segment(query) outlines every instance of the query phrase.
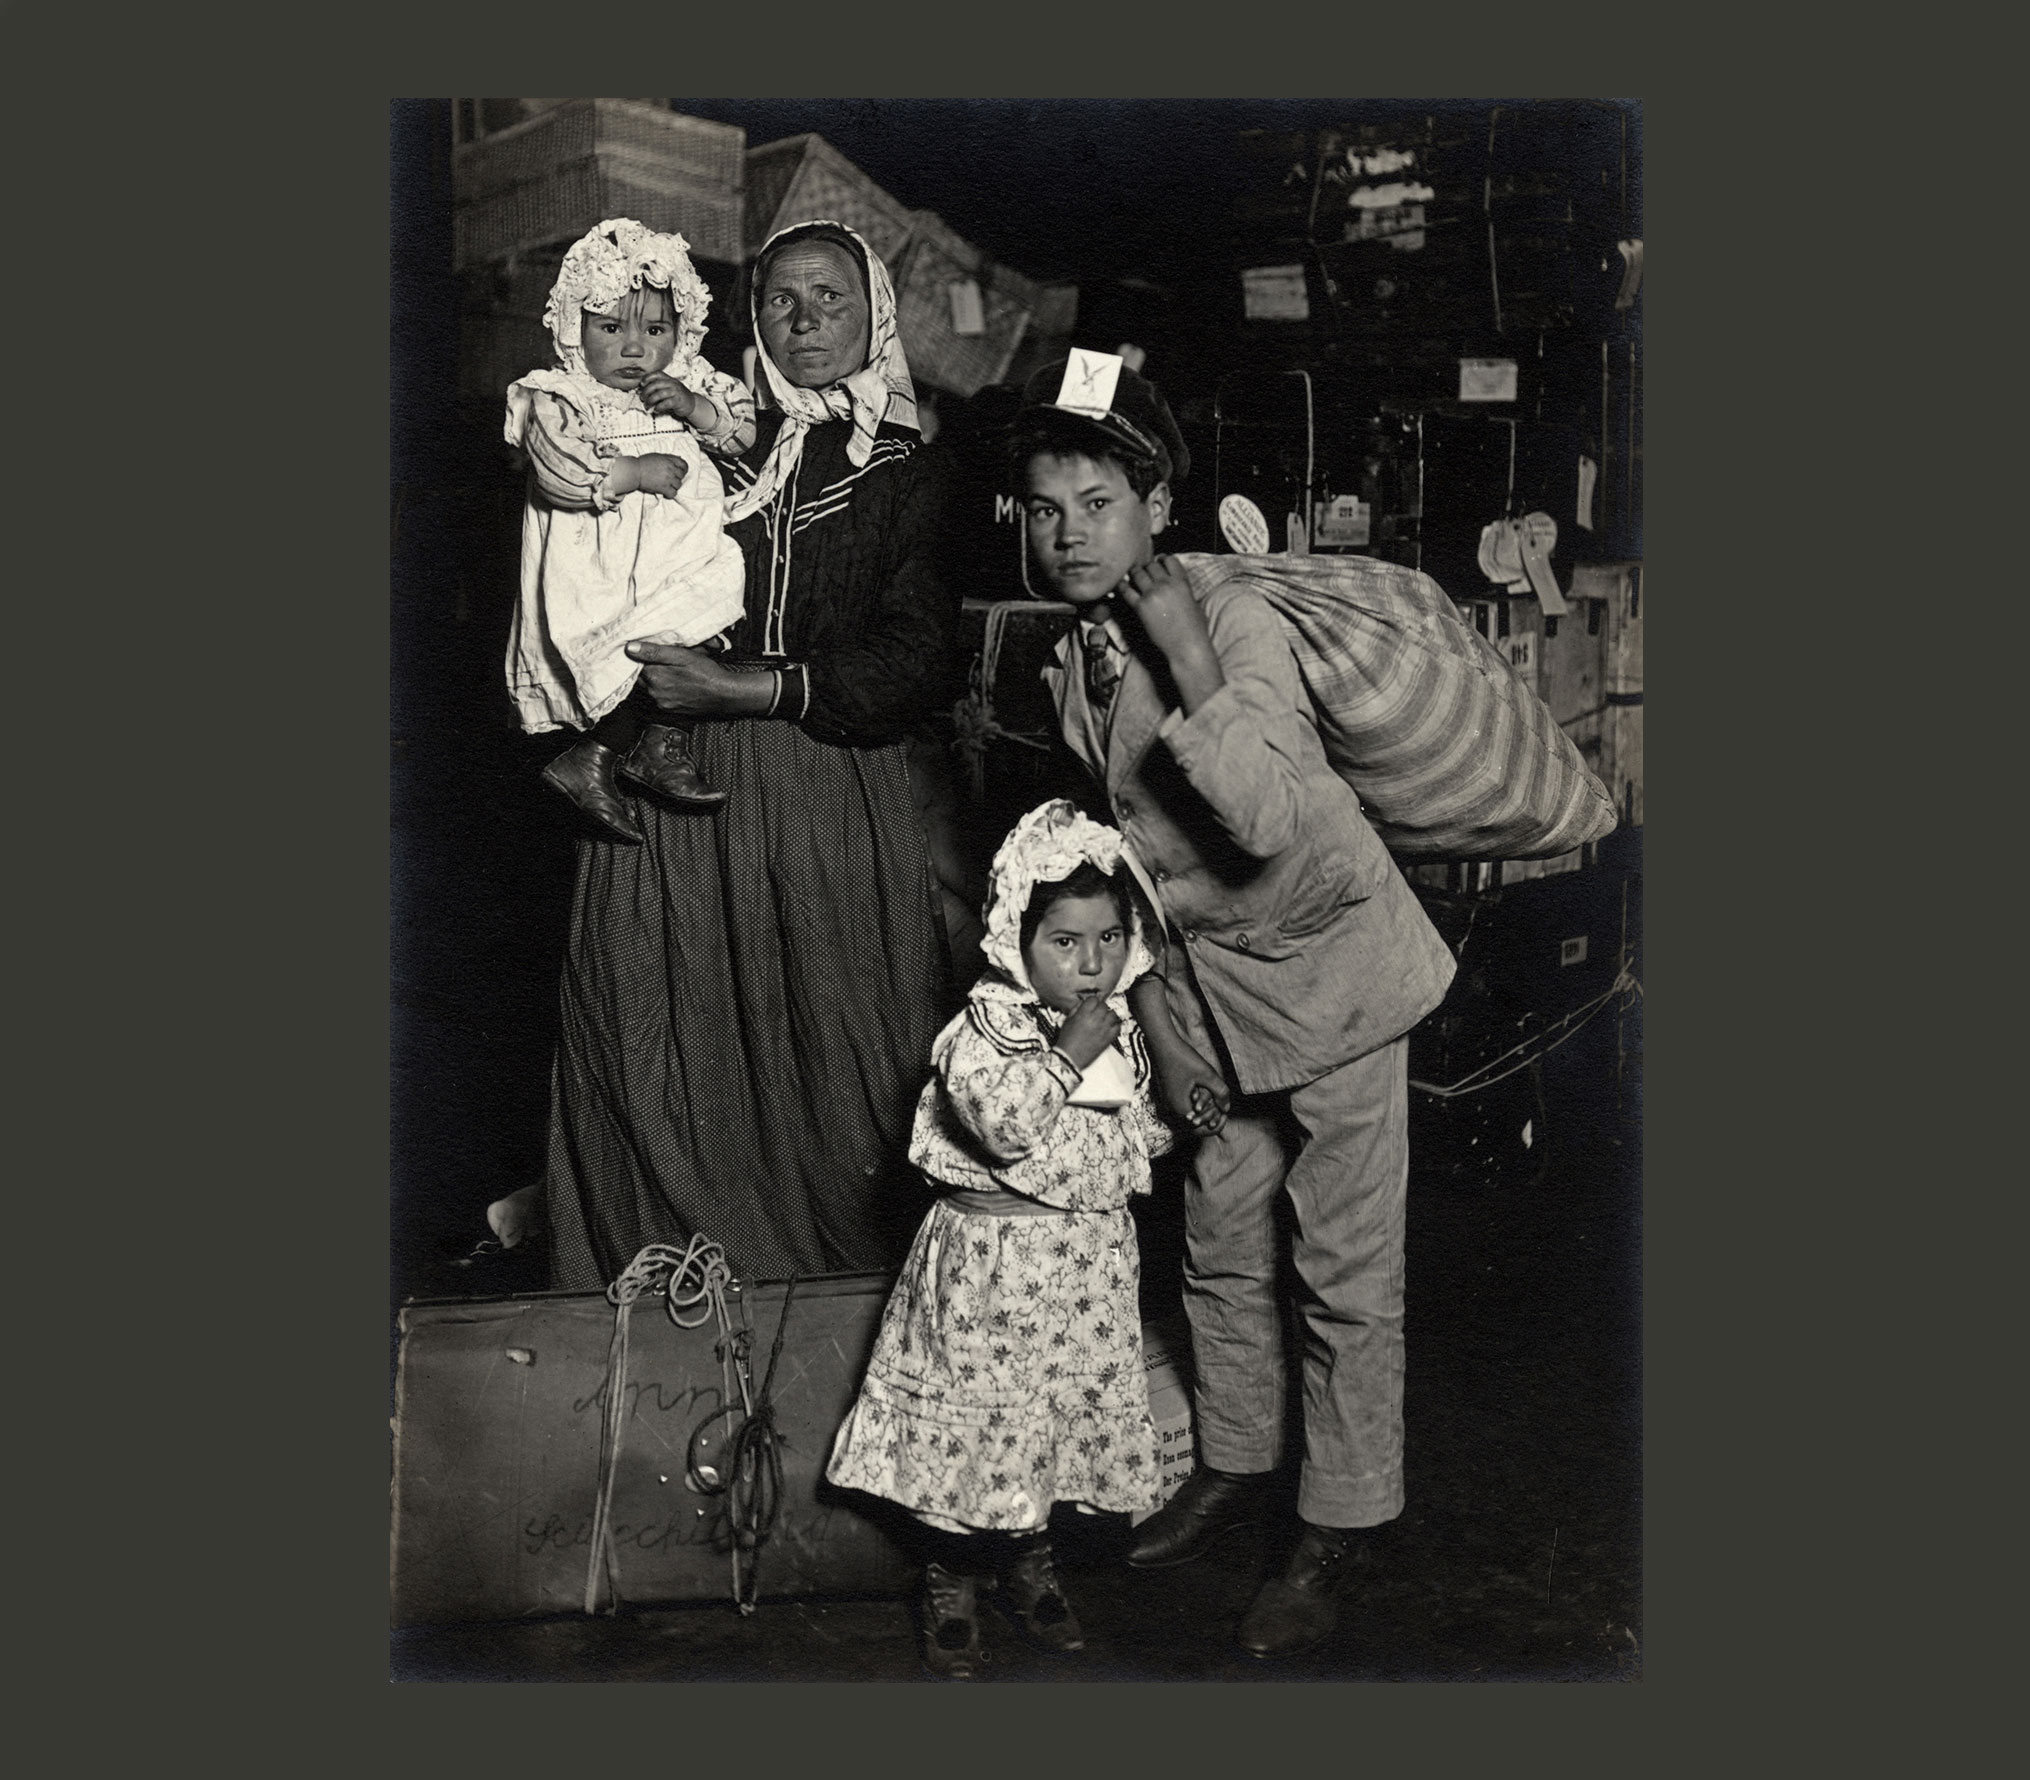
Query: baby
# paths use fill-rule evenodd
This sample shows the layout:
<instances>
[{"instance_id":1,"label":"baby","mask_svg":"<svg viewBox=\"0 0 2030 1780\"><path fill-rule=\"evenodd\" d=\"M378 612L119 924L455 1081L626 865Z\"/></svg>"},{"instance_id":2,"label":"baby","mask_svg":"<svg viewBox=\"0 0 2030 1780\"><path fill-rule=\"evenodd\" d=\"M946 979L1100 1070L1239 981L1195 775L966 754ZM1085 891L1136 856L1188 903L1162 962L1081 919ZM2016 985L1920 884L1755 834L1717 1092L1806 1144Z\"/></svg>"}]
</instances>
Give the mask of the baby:
<instances>
[{"instance_id":1,"label":"baby","mask_svg":"<svg viewBox=\"0 0 2030 1780\"><path fill-rule=\"evenodd\" d=\"M544 312L560 365L521 377L508 391L506 440L524 450L530 464L519 599L506 656L509 689L526 732L575 728L589 733L545 769L544 777L614 836L638 844L643 837L615 784L615 774L684 808L713 810L725 797L705 783L689 754L688 727L671 722L637 689L641 668L623 652L631 640L724 647L721 634L742 616L745 578L741 550L724 532L724 485L700 445L729 458L754 442L754 403L744 385L699 358L709 297L681 237L620 218L603 222L568 250Z\"/></svg>"}]
</instances>

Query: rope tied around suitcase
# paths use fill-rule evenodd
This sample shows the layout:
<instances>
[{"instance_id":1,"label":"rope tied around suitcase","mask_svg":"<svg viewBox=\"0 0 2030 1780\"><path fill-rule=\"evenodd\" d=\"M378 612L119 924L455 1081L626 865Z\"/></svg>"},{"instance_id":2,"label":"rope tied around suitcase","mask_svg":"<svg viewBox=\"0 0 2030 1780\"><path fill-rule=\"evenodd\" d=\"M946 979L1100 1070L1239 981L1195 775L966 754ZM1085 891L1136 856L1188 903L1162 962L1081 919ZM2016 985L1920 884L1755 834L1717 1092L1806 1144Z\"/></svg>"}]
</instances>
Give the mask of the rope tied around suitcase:
<instances>
[{"instance_id":1,"label":"rope tied around suitcase","mask_svg":"<svg viewBox=\"0 0 2030 1780\"><path fill-rule=\"evenodd\" d=\"M618 1558L612 1535L612 1500L626 1418L630 1308L641 1296L662 1293L670 1320L680 1329L697 1329L716 1319L720 1331L714 1348L722 1368L722 1403L693 1430L687 1448L687 1481L704 1494L724 1496L731 1555L733 1600L743 1616L754 1611L759 1553L772 1528L781 1497L781 1465L771 1392L798 1277L788 1279L767 1370L758 1394L753 1391L748 1361L752 1330L733 1327L726 1300L728 1289L738 1287L720 1244L698 1233L683 1250L661 1243L646 1245L606 1290L616 1314L608 1358L599 1477L585 1595L585 1613L597 1612L601 1571L607 1579L609 1612L617 1611L620 1595ZM708 1428L737 1413L741 1422L727 1443L723 1471L704 1460ZM752 1554L743 1575L742 1553Z\"/></svg>"}]
</instances>

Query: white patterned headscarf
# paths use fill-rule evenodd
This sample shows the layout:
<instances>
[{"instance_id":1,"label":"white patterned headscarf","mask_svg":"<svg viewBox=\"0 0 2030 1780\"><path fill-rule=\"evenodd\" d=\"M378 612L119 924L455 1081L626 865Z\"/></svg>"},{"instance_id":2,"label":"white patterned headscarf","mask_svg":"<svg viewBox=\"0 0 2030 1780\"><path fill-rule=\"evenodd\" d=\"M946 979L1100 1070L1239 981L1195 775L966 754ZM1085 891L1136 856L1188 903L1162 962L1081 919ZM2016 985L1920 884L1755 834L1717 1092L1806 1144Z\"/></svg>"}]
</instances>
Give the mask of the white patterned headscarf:
<instances>
[{"instance_id":1,"label":"white patterned headscarf","mask_svg":"<svg viewBox=\"0 0 2030 1780\"><path fill-rule=\"evenodd\" d=\"M813 390L793 385L771 358L759 322L760 280L755 278L750 300L756 352L772 396L786 417L769 455L752 486L729 497L726 510L728 523L748 516L772 499L800 460L804 438L810 427L830 419L850 419L853 425L846 456L857 469L868 461L878 428L885 422L916 429L918 422L914 390L898 331L895 296L885 265L857 232L837 221L803 222L772 234L756 259L757 268L785 237L822 229L835 230L851 239L859 254L869 299L870 321L867 355L861 368L827 389Z\"/></svg>"},{"instance_id":2,"label":"white patterned headscarf","mask_svg":"<svg viewBox=\"0 0 2030 1780\"><path fill-rule=\"evenodd\" d=\"M1030 812L1017 823L992 860L982 951L987 960L1015 991L997 998L1034 1002L1038 999L1022 956L1021 925L1036 886L1065 880L1082 863L1091 863L1110 876L1122 869L1124 841L1118 831L1083 816L1069 800L1057 799ZM1153 964L1135 897L1129 895L1129 958L1114 992L1121 993Z\"/></svg>"},{"instance_id":3,"label":"white patterned headscarf","mask_svg":"<svg viewBox=\"0 0 2030 1780\"><path fill-rule=\"evenodd\" d=\"M617 315L630 289L657 288L669 291L678 326L678 342L671 365L683 366L697 355L705 334L709 292L690 259L687 240L679 234L654 232L636 220L621 218L604 221L568 249L543 313L560 363L573 375L584 372L581 311Z\"/></svg>"}]
</instances>

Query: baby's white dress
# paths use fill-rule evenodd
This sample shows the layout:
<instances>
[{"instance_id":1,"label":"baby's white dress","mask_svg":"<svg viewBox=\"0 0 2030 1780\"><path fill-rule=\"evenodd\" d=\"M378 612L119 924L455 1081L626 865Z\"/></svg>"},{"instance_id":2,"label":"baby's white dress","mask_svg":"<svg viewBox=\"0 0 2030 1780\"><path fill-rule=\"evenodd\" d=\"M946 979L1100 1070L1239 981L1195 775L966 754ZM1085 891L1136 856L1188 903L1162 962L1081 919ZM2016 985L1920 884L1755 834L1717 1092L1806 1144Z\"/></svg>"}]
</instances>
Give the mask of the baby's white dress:
<instances>
[{"instance_id":1,"label":"baby's white dress","mask_svg":"<svg viewBox=\"0 0 2030 1780\"><path fill-rule=\"evenodd\" d=\"M508 390L506 438L529 453L533 465L523 524L520 593L506 654L509 691L526 732L589 727L625 700L642 671L623 649L634 639L696 645L737 620L743 612L745 571L739 546L724 532L724 486L696 431L671 417L651 415L633 392L610 389L584 373L546 368L519 380ZM615 457L650 454L677 457L689 470L676 497L633 491L606 512L554 506L540 492L543 481L587 499ZM753 403L743 385L697 358L669 372L712 400L717 414L705 442L729 441Z\"/></svg>"}]
</instances>

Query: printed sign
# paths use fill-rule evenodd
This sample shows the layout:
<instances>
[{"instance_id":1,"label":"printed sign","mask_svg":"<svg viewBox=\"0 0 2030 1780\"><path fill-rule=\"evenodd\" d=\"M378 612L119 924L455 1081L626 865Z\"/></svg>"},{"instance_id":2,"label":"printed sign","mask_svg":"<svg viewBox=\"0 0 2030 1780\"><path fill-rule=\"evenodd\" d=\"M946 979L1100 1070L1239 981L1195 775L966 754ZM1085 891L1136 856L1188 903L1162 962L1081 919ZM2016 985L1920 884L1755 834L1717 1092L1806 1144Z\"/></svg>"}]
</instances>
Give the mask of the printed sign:
<instances>
[{"instance_id":1,"label":"printed sign","mask_svg":"<svg viewBox=\"0 0 2030 1780\"><path fill-rule=\"evenodd\" d=\"M1462 402L1514 402L1518 397L1518 367L1516 361L1508 359L1461 358L1458 399Z\"/></svg>"},{"instance_id":2,"label":"printed sign","mask_svg":"<svg viewBox=\"0 0 2030 1780\"><path fill-rule=\"evenodd\" d=\"M1313 542L1322 546L1349 547L1365 546L1370 542L1371 512L1367 503L1354 496L1339 496L1328 502L1317 503L1314 510Z\"/></svg>"},{"instance_id":3,"label":"printed sign","mask_svg":"<svg viewBox=\"0 0 2030 1780\"><path fill-rule=\"evenodd\" d=\"M1309 307L1302 265L1247 268L1242 272L1245 318L1249 320L1309 320Z\"/></svg>"}]
</instances>

